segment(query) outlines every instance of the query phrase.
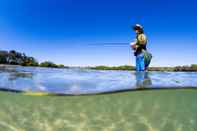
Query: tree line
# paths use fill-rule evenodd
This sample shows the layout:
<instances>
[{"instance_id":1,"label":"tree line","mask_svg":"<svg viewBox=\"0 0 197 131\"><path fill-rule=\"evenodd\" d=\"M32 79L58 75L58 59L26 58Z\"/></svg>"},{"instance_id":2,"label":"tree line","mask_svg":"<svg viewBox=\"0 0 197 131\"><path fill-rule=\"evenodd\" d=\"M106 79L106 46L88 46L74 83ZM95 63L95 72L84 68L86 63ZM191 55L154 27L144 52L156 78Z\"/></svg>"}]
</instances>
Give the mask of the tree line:
<instances>
[{"instance_id":1,"label":"tree line","mask_svg":"<svg viewBox=\"0 0 197 131\"><path fill-rule=\"evenodd\" d=\"M193 64L189 66L186 65L184 66L166 67L151 67L147 70L152 71L164 71L175 72L179 72L183 71L186 72L190 72L197 71L197 64ZM90 69L99 70L121 70L134 71L135 69L135 67L134 66L124 65L122 66L101 66L89 67Z\"/></svg>"},{"instance_id":2,"label":"tree line","mask_svg":"<svg viewBox=\"0 0 197 131\"><path fill-rule=\"evenodd\" d=\"M0 64L8 64L15 65L28 66L32 66L47 67L60 68L64 68L66 67L62 64L58 65L50 61L46 61L41 63L38 62L34 57L28 56L24 53L21 53L14 50L9 50L11 51L0 51Z\"/></svg>"},{"instance_id":3,"label":"tree line","mask_svg":"<svg viewBox=\"0 0 197 131\"><path fill-rule=\"evenodd\" d=\"M65 66L62 64L59 65L54 63L50 61L47 61L39 63L34 57L28 56L24 53L21 53L14 50L9 50L11 51L0 51L0 64L9 64L13 65L30 66L48 67L57 68L70 68L67 66ZM197 64L193 64L189 66L184 66L166 67L151 67L150 66L149 71L166 71L177 72L182 71L186 72L197 71ZM85 67L89 69L100 70L125 70L134 71L135 69L135 67L133 66L127 65L124 65L120 66L103 66L87 67Z\"/></svg>"}]
</instances>

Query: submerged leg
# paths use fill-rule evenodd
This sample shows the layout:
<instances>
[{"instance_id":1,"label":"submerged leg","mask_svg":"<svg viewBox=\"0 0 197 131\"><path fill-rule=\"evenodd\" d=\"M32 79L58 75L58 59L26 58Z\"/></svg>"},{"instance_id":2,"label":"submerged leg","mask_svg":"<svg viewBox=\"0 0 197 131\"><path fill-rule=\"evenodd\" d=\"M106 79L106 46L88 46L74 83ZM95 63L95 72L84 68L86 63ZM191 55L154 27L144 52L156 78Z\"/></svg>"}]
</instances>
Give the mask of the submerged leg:
<instances>
[{"instance_id":1,"label":"submerged leg","mask_svg":"<svg viewBox=\"0 0 197 131\"><path fill-rule=\"evenodd\" d=\"M151 86L152 84L151 78L149 76L148 72L142 71L136 71L136 85L138 88L142 88Z\"/></svg>"}]
</instances>

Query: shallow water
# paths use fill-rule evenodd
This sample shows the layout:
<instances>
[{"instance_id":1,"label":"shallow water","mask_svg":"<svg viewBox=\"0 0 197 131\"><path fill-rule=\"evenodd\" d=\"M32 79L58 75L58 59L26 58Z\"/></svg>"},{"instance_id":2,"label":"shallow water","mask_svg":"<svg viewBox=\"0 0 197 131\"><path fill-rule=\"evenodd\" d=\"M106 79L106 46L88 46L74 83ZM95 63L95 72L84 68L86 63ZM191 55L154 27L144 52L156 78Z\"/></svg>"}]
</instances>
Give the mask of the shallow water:
<instances>
[{"instance_id":1,"label":"shallow water","mask_svg":"<svg viewBox=\"0 0 197 131\"><path fill-rule=\"evenodd\" d=\"M197 90L188 89L174 90L165 89L167 90L143 90L108 94L85 96L25 96L18 93L10 93L0 92L0 130L5 131L195 131L197 128L197 102L196 104L197 96Z\"/></svg>"},{"instance_id":2,"label":"shallow water","mask_svg":"<svg viewBox=\"0 0 197 131\"><path fill-rule=\"evenodd\" d=\"M77 68L73 69L63 69L41 68L26 67L14 66L0 66L0 89L3 90L21 91L30 92L44 92L58 94L68 94L72 95L83 94L96 94L101 93L121 91L128 90L133 90L141 88L143 89L156 88L192 88L190 87L197 88L197 72L158 72L138 73L127 71L105 71L82 69Z\"/></svg>"},{"instance_id":3,"label":"shallow water","mask_svg":"<svg viewBox=\"0 0 197 131\"><path fill-rule=\"evenodd\" d=\"M28 68L13 66L0 66L0 84L1 90L8 91L45 92L61 94L71 94L76 96L51 96L27 96L27 94L4 92L0 92L0 131L84 131L195 131L197 128L197 102L197 90L195 89L197 84L197 73L188 73L182 72L178 73L166 72L151 72L148 74L135 74L134 72L120 71L99 71L75 69L64 69ZM147 89L152 88L169 88L164 90L135 90L139 88ZM78 96L75 94L98 94L96 95L82 95ZM128 90L124 92L115 92L118 91L123 91ZM99 94L107 92L109 94Z\"/></svg>"}]
</instances>

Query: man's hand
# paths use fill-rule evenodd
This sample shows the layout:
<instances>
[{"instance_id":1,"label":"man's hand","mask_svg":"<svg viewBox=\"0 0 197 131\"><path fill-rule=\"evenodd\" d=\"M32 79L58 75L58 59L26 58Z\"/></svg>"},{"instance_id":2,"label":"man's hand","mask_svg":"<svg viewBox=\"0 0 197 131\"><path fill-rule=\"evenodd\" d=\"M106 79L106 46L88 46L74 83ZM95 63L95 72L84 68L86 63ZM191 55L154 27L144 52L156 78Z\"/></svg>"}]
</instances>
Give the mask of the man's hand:
<instances>
[{"instance_id":1,"label":"man's hand","mask_svg":"<svg viewBox=\"0 0 197 131\"><path fill-rule=\"evenodd\" d=\"M131 48L134 50L136 50L137 47L136 44L133 44L132 46L131 44Z\"/></svg>"},{"instance_id":2,"label":"man's hand","mask_svg":"<svg viewBox=\"0 0 197 131\"><path fill-rule=\"evenodd\" d=\"M136 47L136 42L131 42L133 43L130 43L131 48L134 50L136 50L137 46Z\"/></svg>"}]
</instances>

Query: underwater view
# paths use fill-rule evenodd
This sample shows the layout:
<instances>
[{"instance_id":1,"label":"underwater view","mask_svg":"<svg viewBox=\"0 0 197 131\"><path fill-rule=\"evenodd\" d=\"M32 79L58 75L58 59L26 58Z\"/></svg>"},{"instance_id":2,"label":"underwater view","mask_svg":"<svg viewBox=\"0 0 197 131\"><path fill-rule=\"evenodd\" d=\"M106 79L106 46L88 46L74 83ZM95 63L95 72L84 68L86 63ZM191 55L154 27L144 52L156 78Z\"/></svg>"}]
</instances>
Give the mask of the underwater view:
<instances>
[{"instance_id":1,"label":"underwater view","mask_svg":"<svg viewBox=\"0 0 197 131\"><path fill-rule=\"evenodd\" d=\"M197 15L196 0L143 0L139 1L135 0L0 0L0 131L197 131L197 55L196 51L197 47Z\"/></svg>"},{"instance_id":2,"label":"underwater view","mask_svg":"<svg viewBox=\"0 0 197 131\"><path fill-rule=\"evenodd\" d=\"M152 72L141 74L136 74L135 72L123 71L107 71L83 69L76 68L70 69L39 68L15 66L1 66L0 71L0 85L1 89L0 96L0 102L1 106L0 111L0 130L11 131L52 131L56 130L61 131L138 131L195 131L197 128L197 113L196 115L197 106L196 101L197 97L196 93L197 81L197 73L193 72L188 73L184 72Z\"/></svg>"}]
</instances>

